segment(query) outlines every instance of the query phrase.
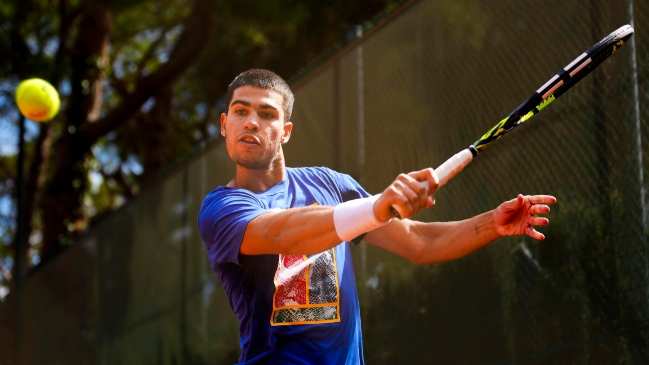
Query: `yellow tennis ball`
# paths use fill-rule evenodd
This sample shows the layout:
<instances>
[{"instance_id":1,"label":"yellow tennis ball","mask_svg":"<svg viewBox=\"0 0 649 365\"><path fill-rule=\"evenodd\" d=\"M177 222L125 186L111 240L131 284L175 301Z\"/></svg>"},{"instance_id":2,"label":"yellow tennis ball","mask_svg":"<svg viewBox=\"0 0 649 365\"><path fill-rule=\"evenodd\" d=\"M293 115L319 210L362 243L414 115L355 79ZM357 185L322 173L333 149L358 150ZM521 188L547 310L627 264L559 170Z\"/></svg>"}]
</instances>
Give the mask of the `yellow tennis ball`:
<instances>
[{"instance_id":1,"label":"yellow tennis ball","mask_svg":"<svg viewBox=\"0 0 649 365\"><path fill-rule=\"evenodd\" d=\"M57 91L51 84L44 80L36 78L21 81L16 91L16 103L21 113L28 119L39 122L47 121L53 118L59 110L60 104L60 99Z\"/></svg>"}]
</instances>

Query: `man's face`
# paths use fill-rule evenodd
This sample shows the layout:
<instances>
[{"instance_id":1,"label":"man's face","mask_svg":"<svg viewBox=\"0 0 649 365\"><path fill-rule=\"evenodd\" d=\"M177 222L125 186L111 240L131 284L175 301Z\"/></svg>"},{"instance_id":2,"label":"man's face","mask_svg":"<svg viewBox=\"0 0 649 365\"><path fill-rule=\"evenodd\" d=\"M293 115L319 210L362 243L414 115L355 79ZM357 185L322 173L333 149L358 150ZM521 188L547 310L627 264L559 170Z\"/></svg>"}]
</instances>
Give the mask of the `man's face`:
<instances>
[{"instance_id":1,"label":"man's face","mask_svg":"<svg viewBox=\"0 0 649 365\"><path fill-rule=\"evenodd\" d=\"M281 144L286 143L289 139L293 123L284 123L283 99L282 95L272 90L243 85L235 90L226 114L221 114L221 134L226 138L226 148L229 155L236 164L249 169L258 170L269 169L281 154Z\"/></svg>"}]
</instances>

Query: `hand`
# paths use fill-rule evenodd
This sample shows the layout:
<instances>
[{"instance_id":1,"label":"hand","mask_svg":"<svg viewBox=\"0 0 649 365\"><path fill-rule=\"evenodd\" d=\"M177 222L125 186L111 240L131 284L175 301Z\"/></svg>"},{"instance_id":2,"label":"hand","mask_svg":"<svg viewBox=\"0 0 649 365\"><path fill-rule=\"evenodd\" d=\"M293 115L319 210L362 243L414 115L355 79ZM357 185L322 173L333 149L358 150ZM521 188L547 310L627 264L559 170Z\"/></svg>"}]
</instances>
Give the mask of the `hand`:
<instances>
[{"instance_id":1,"label":"hand","mask_svg":"<svg viewBox=\"0 0 649 365\"><path fill-rule=\"evenodd\" d=\"M556 203L556 197L545 195L524 196L519 194L517 198L502 203L494 212L497 233L503 236L514 236L526 234L535 239L542 240L546 237L532 227L535 226L546 226L549 222L548 218L535 216L539 214L549 213L550 209L547 204L552 204Z\"/></svg>"},{"instance_id":2,"label":"hand","mask_svg":"<svg viewBox=\"0 0 649 365\"><path fill-rule=\"evenodd\" d=\"M374 213L377 219L382 221L386 221L396 216L391 209L392 207L398 214L398 218L410 218L423 208L431 207L435 202L432 196L436 191L439 185L439 179L435 172L431 167L423 170L407 173L409 174L401 174L388 186L374 205Z\"/></svg>"}]
</instances>

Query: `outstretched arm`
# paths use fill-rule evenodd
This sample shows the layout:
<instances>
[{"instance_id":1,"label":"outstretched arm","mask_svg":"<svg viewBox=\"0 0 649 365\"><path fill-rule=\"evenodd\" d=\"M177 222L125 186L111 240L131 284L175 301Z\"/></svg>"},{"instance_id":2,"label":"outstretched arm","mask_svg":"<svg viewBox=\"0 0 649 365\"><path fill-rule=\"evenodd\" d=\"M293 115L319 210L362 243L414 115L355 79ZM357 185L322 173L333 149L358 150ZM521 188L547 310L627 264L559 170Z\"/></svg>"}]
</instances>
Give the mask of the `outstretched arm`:
<instances>
[{"instance_id":1,"label":"outstretched arm","mask_svg":"<svg viewBox=\"0 0 649 365\"><path fill-rule=\"evenodd\" d=\"M349 240L367 231L355 232L346 228L354 225L359 218L354 213L345 215L340 214L336 224L334 218L334 207L318 206L309 206L262 214L248 223L240 249L240 253L247 255L272 254L315 254L336 246L343 240ZM423 170L400 175L386 189L380 197L380 212L376 210L376 204L369 207L369 213L373 219L387 222L392 216L389 207L394 207L402 217L410 217L425 207L430 207L434 202L431 196L435 192L438 182L437 177L432 169Z\"/></svg>"},{"instance_id":2,"label":"outstretched arm","mask_svg":"<svg viewBox=\"0 0 649 365\"><path fill-rule=\"evenodd\" d=\"M506 202L494 210L463 221L423 223L404 219L393 219L389 224L368 233L365 237L366 242L386 249L417 263L430 263L452 260L466 255L492 242L501 236L527 234L536 239L543 239L543 235L532 227L549 224L547 218L535 216L549 212L548 204L556 203L555 197L543 195L519 197ZM310 206L262 214L248 223L240 249L241 253L247 255L272 254L315 254L338 245L341 241L351 239L342 234L340 220L336 224L334 207ZM387 221L392 217L391 206L404 218L410 218L419 211L434 204L432 196L437 188L439 179L431 168L399 175L372 205L373 217L381 221Z\"/></svg>"},{"instance_id":3,"label":"outstretched arm","mask_svg":"<svg viewBox=\"0 0 649 365\"><path fill-rule=\"evenodd\" d=\"M500 237L526 234L533 238L541 240L545 238L542 234L535 230L533 226L543 226L549 223L548 218L536 216L551 211L548 205L556 203L556 198L546 195L526 196L520 195L516 198L505 202L494 210L482 214L466 220L454 222L439 222L425 223L408 220L393 220L390 224L368 233L363 240L369 243L378 246L404 257L415 263L424 264L453 260L467 255L487 245ZM379 209L390 209L383 207Z\"/></svg>"}]
</instances>

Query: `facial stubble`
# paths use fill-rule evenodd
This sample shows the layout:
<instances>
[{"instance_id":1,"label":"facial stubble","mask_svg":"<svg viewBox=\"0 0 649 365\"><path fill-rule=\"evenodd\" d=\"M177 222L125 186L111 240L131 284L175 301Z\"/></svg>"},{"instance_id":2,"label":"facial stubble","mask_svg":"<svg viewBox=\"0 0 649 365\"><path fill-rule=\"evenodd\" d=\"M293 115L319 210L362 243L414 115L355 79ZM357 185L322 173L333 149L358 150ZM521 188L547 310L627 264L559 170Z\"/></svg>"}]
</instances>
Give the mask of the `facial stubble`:
<instances>
[{"instance_id":1,"label":"facial stubble","mask_svg":"<svg viewBox=\"0 0 649 365\"><path fill-rule=\"evenodd\" d=\"M280 152L281 144L278 136L273 136L274 138L263 141L269 148L265 148L261 153L257 153L250 151L243 152L237 151L235 147L238 137L232 137L226 136L226 149L231 159L239 166L252 170L266 170L270 169L278 157Z\"/></svg>"}]
</instances>

